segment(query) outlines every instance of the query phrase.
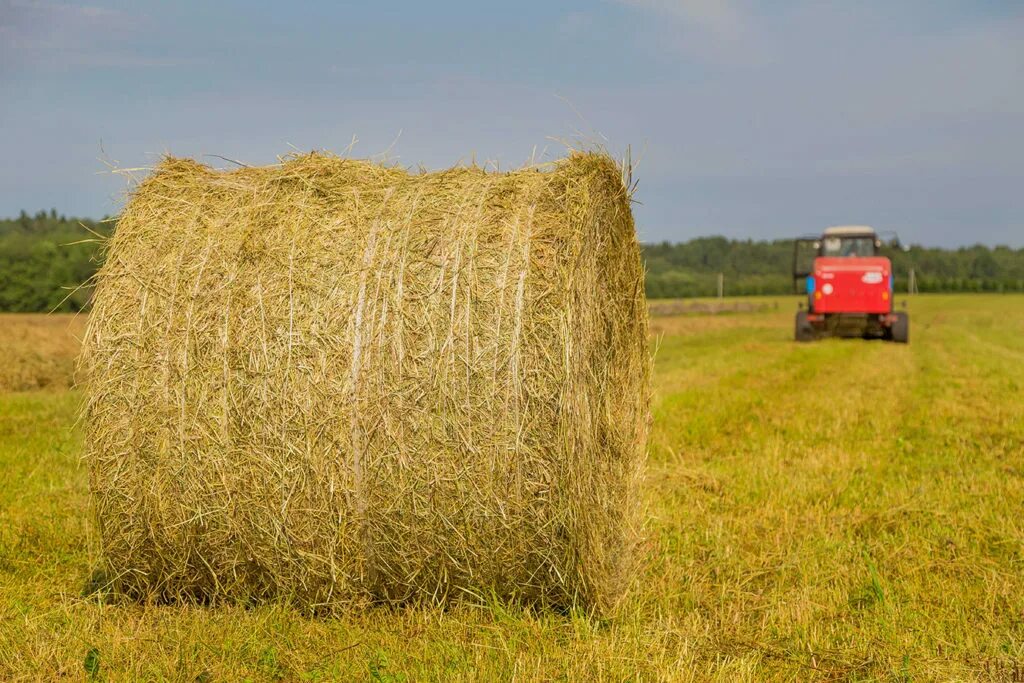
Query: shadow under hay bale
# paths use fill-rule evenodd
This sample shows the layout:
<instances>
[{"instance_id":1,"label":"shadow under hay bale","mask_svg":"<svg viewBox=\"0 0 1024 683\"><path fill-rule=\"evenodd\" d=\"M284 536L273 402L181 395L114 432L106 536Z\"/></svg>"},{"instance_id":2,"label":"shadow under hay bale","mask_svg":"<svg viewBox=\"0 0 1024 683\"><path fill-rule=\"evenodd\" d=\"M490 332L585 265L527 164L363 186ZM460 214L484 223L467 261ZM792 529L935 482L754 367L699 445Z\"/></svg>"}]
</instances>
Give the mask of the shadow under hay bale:
<instances>
[{"instance_id":1,"label":"shadow under hay bale","mask_svg":"<svg viewBox=\"0 0 1024 683\"><path fill-rule=\"evenodd\" d=\"M285 599L314 610L368 601L446 600L488 595L556 606L580 605L606 611L621 598L634 566L648 414L649 364L642 266L626 189L618 166L604 154L576 153L554 165L499 174L468 167L423 174L320 154L293 157L276 166L219 172L189 160L167 158L133 193L118 224L100 277L81 361L87 392L87 454L104 561L120 592L140 598Z\"/></svg>"}]
</instances>

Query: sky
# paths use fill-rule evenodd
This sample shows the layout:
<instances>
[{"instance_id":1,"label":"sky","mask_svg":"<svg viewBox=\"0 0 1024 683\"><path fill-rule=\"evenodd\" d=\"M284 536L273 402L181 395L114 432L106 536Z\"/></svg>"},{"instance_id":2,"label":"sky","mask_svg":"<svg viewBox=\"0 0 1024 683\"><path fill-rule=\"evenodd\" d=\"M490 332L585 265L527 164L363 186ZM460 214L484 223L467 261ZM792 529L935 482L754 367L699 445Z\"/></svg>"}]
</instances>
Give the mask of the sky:
<instances>
[{"instance_id":1,"label":"sky","mask_svg":"<svg viewBox=\"0 0 1024 683\"><path fill-rule=\"evenodd\" d=\"M789 238L837 224L869 224L918 244L949 247L979 243L1024 248L1024 4L1015 0L761 0L678 0L382 2L66 2L0 0L0 216L53 208L70 215L97 217L118 212L128 188L127 176L110 169L147 169L166 153L229 167L218 155L250 164L274 163L279 155L314 149L388 159L413 168L490 161L503 169L564 155L568 144L602 145L618 157L630 150L638 180L635 214L642 241L679 241L705 235L758 239Z\"/></svg>"}]
</instances>

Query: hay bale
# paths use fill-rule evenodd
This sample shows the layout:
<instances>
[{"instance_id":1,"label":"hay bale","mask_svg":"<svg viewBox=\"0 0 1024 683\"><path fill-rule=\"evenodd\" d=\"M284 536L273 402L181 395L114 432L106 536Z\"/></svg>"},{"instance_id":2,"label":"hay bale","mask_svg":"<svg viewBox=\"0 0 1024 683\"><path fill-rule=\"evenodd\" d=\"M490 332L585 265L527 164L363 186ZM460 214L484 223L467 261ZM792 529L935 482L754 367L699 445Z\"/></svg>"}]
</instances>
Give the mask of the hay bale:
<instances>
[{"instance_id":1,"label":"hay bale","mask_svg":"<svg viewBox=\"0 0 1024 683\"><path fill-rule=\"evenodd\" d=\"M649 363L641 261L626 189L618 166L604 154L576 153L551 166L497 174L470 167L422 174L319 154L292 157L275 166L218 172L190 160L167 158L133 193L118 223L100 278L81 361L87 392L87 455L104 559L120 591L144 599L288 600L311 609L360 601L493 595L553 605L611 606L622 595L633 565L648 416Z\"/></svg>"}]
</instances>

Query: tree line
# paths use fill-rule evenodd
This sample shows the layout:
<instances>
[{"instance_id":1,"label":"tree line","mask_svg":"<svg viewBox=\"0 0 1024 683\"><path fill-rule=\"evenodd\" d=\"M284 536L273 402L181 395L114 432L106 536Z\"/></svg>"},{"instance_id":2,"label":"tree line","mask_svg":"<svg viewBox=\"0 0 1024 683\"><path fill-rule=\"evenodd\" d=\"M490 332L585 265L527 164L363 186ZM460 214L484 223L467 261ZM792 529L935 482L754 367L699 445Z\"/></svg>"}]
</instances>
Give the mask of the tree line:
<instances>
[{"instance_id":1,"label":"tree line","mask_svg":"<svg viewBox=\"0 0 1024 683\"><path fill-rule=\"evenodd\" d=\"M90 279L100 264L102 252L100 237L110 235L112 223L65 217L52 210L30 215L23 211L17 218L0 220L0 311L15 312L77 311L87 306L92 292L90 287L79 287Z\"/></svg>"},{"instance_id":2,"label":"tree line","mask_svg":"<svg viewBox=\"0 0 1024 683\"><path fill-rule=\"evenodd\" d=\"M703 237L680 243L665 242L643 246L646 269L646 287L649 298L676 298L717 295L719 273L723 275L725 295L773 295L793 293L793 242L789 240L760 241L727 239L723 237ZM1024 292L1024 249L1012 249L1006 246L989 247L982 245L948 249L911 245L907 250L896 244L884 244L881 252L893 262L894 289L907 292L909 272L914 269L917 290L921 292Z\"/></svg>"},{"instance_id":3,"label":"tree line","mask_svg":"<svg viewBox=\"0 0 1024 683\"><path fill-rule=\"evenodd\" d=\"M86 284L102 263L104 239L112 233L114 221L68 218L52 210L31 215L23 211L17 218L0 220L0 311L14 312L77 311L87 307L93 290ZM760 241L705 237L678 243L643 244L648 297L655 298L679 298L716 295L719 274L723 275L726 295L777 295L793 293L792 267L793 247L790 240ZM893 262L896 290L906 291L908 274L913 267L919 292L1024 292L1024 249L978 245L956 249L927 248L915 245L906 250L890 245L882 250Z\"/></svg>"}]
</instances>

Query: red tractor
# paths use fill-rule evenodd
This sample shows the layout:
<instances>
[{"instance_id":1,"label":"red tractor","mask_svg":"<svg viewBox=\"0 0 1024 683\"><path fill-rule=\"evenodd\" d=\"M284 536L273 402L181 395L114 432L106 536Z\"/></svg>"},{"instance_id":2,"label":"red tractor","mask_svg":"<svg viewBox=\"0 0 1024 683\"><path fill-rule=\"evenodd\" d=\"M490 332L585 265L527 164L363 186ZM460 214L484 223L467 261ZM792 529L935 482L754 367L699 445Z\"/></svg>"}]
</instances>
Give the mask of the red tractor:
<instances>
[{"instance_id":1,"label":"red tractor","mask_svg":"<svg viewBox=\"0 0 1024 683\"><path fill-rule=\"evenodd\" d=\"M795 339L804 342L831 336L877 338L903 343L909 341L909 318L906 311L893 311L893 274L891 260L878 254L881 242L873 229L866 226L828 227L820 237L797 239L794 248L794 282L805 281L807 300L806 311L802 303L795 320Z\"/></svg>"}]
</instances>

